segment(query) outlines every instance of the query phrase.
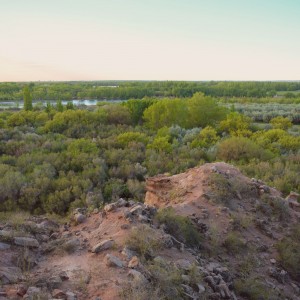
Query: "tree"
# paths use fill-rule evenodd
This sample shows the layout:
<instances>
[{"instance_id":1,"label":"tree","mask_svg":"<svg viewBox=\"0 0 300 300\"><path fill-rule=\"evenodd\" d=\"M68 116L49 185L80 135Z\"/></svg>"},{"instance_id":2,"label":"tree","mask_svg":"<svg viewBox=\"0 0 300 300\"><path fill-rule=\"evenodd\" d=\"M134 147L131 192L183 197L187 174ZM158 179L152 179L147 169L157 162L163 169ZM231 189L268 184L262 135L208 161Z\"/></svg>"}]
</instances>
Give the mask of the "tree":
<instances>
[{"instance_id":1,"label":"tree","mask_svg":"<svg viewBox=\"0 0 300 300\"><path fill-rule=\"evenodd\" d=\"M231 112L231 113L227 115L226 120L221 121L219 127L222 132L224 132L228 133L232 135L244 135L241 133L249 134L249 129L251 122L251 118L248 117L237 112Z\"/></svg>"},{"instance_id":2,"label":"tree","mask_svg":"<svg viewBox=\"0 0 300 300\"><path fill-rule=\"evenodd\" d=\"M33 109L32 102L32 96L30 90L28 86L25 86L23 91L24 103L24 110L29 111L31 111Z\"/></svg>"},{"instance_id":3,"label":"tree","mask_svg":"<svg viewBox=\"0 0 300 300\"><path fill-rule=\"evenodd\" d=\"M188 114L187 124L187 128L201 127L205 127L209 125L213 125L218 122L222 120L226 117L226 108L219 106L215 99L208 97L201 93L195 93L192 98L186 100L187 104Z\"/></svg>"},{"instance_id":4,"label":"tree","mask_svg":"<svg viewBox=\"0 0 300 300\"><path fill-rule=\"evenodd\" d=\"M64 108L61 100L57 100L56 105L56 110L59 112L63 112Z\"/></svg>"}]
</instances>

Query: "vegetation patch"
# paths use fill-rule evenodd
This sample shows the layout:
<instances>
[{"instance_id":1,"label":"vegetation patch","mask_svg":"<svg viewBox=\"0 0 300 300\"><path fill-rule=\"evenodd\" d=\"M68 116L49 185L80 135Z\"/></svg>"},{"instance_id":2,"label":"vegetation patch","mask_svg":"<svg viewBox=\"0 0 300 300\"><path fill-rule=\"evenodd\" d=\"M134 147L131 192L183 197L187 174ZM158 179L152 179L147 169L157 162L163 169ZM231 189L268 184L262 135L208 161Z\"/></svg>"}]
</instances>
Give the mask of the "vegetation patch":
<instances>
[{"instance_id":1,"label":"vegetation patch","mask_svg":"<svg viewBox=\"0 0 300 300\"><path fill-rule=\"evenodd\" d=\"M166 208L161 210L156 214L156 219L160 224L164 224L166 227L166 232L172 235L177 239L182 242L192 247L200 247L203 240L202 235L198 232L196 228L192 222L188 217L182 216L176 214L173 208Z\"/></svg>"},{"instance_id":2,"label":"vegetation patch","mask_svg":"<svg viewBox=\"0 0 300 300\"><path fill-rule=\"evenodd\" d=\"M300 278L300 250L299 252L300 246L300 225L297 225L293 230L291 235L288 237L283 238L280 242L278 242L276 246L279 253L279 255L280 261L283 267L288 271L291 276L297 280L299 280Z\"/></svg>"},{"instance_id":3,"label":"vegetation patch","mask_svg":"<svg viewBox=\"0 0 300 300\"><path fill-rule=\"evenodd\" d=\"M223 245L230 254L237 254L245 251L247 248L246 244L244 240L240 234L236 232L229 232L223 243Z\"/></svg>"},{"instance_id":4,"label":"vegetation patch","mask_svg":"<svg viewBox=\"0 0 300 300\"><path fill-rule=\"evenodd\" d=\"M132 228L132 229L127 239L126 243L129 248L137 252L144 258L154 257L153 256L157 251L163 247L162 239L161 238L161 234L156 230L145 224L143 224Z\"/></svg>"},{"instance_id":5,"label":"vegetation patch","mask_svg":"<svg viewBox=\"0 0 300 300\"><path fill-rule=\"evenodd\" d=\"M261 278L246 278L248 279L236 280L234 284L235 290L239 296L244 297L247 299L252 300L280 300L271 289L267 287L262 283L263 279Z\"/></svg>"}]
</instances>

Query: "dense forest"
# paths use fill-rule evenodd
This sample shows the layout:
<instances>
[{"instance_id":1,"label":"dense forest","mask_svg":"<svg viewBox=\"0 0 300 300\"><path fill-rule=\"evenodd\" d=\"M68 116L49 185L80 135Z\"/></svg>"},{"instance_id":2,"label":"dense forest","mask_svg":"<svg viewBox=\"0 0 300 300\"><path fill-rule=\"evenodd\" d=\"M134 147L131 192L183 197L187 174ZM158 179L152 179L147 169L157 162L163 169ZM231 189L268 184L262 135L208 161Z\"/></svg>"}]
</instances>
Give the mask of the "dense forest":
<instances>
[{"instance_id":1,"label":"dense forest","mask_svg":"<svg viewBox=\"0 0 300 300\"><path fill-rule=\"evenodd\" d=\"M249 176L259 178L276 187L286 195L292 190L300 192L299 168L300 164L300 135L299 126L293 125L289 117L279 116L264 119L265 125L262 129L252 119L239 108L231 105L225 106L216 98L198 92L189 97L155 97L140 99L134 99L121 103L100 102L97 106L82 110L71 105L63 106L60 101L57 106L33 107L32 102L39 88L48 95L44 84L36 83L20 91L22 84L1 84L1 95L19 95L25 102L24 109L16 112L8 110L0 112L0 209L5 211L21 209L36 213L53 213L64 215L75 207L85 206L88 200L90 207L100 207L113 200L124 197L142 201L144 196L145 178L162 173L175 174L206 162L225 161L237 165ZM97 86L93 88L94 83L49 84L50 88L66 87L65 91L59 90L59 96L50 94L52 99L56 97L61 99L65 97L63 93L72 89L71 98L85 92L80 87L85 86L86 91L106 89L116 92L118 88ZM141 91L140 84L153 92L161 84L165 86L165 91L171 91L178 83L117 82L121 89L130 89L135 87ZM297 89L297 83L261 83L260 88ZM221 86L228 83L201 83L198 87ZM192 86L197 87L198 83L182 83L182 87L187 86L190 94ZM249 85L250 90L251 83L236 83L231 86Z\"/></svg>"},{"instance_id":2,"label":"dense forest","mask_svg":"<svg viewBox=\"0 0 300 300\"><path fill-rule=\"evenodd\" d=\"M126 99L133 98L138 99L146 97L190 97L197 92L201 92L208 96L219 97L249 97L260 98L277 96L286 98L289 103L300 102L300 82L221 82L216 81L198 82L162 81L95 81L93 82L40 82L30 83L29 86L32 94L33 100L55 100L59 99L63 100L80 99L97 99L101 100L108 99ZM23 100L23 88L27 83L0 83L0 101L9 100Z\"/></svg>"}]
</instances>

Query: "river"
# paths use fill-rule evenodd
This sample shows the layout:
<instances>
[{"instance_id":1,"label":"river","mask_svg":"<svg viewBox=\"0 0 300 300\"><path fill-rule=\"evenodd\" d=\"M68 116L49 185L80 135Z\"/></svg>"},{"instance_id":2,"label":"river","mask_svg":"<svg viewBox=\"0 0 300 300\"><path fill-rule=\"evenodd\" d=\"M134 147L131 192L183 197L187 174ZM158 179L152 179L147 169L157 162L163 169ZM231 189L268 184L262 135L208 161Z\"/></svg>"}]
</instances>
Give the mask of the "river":
<instances>
[{"instance_id":1,"label":"river","mask_svg":"<svg viewBox=\"0 0 300 300\"><path fill-rule=\"evenodd\" d=\"M69 102L72 102L75 106L79 106L83 105L88 106L92 106L97 105L98 102L101 102L101 100L93 99L84 99L80 100L62 100L62 104L65 105ZM19 108L23 108L24 104L23 105L23 101L11 100L7 100L9 101L1 101L0 104L0 108L2 109ZM53 105L55 106L57 101L55 100L41 100L39 101L33 101L33 106L38 105L46 106L47 102L49 102ZM107 100L107 102L112 102L116 103L125 101L127 100L109 99L111 100Z\"/></svg>"}]
</instances>

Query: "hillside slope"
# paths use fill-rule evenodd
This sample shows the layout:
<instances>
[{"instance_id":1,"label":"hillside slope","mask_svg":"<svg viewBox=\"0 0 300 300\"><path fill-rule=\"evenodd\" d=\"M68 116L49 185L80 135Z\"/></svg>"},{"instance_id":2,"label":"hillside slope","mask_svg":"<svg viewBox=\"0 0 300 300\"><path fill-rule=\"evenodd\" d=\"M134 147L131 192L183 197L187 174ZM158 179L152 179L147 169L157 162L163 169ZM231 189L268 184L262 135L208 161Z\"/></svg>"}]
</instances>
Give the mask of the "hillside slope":
<instances>
[{"instance_id":1,"label":"hillside slope","mask_svg":"<svg viewBox=\"0 0 300 300\"><path fill-rule=\"evenodd\" d=\"M145 204L122 199L106 205L102 211L95 210L89 213L84 209L75 210L72 222L61 226L50 220L40 217L31 217L17 226L12 221L0 224L0 276L1 282L0 299L99 299L103 300L122 299L285 299L300 300L300 247L300 231L296 231L300 220L297 203L283 199L278 191L255 179L250 179L241 174L235 167L224 163L214 163L191 169L184 173L173 176L160 175L148 179Z\"/></svg>"}]
</instances>

